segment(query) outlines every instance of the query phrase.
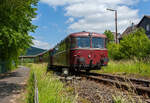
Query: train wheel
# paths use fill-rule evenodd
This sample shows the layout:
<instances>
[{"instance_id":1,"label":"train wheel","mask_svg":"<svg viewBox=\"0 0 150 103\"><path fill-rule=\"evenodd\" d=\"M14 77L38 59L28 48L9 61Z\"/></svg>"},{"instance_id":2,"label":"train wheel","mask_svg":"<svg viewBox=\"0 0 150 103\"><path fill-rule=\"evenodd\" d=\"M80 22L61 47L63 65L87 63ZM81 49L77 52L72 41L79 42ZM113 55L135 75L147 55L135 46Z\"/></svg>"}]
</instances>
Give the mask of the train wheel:
<instances>
[{"instance_id":1,"label":"train wheel","mask_svg":"<svg viewBox=\"0 0 150 103\"><path fill-rule=\"evenodd\" d=\"M69 71L71 75L74 75L75 73L76 72L74 68L70 68L70 71Z\"/></svg>"},{"instance_id":2,"label":"train wheel","mask_svg":"<svg viewBox=\"0 0 150 103\"><path fill-rule=\"evenodd\" d=\"M86 71L87 75L90 71L88 68Z\"/></svg>"},{"instance_id":3,"label":"train wheel","mask_svg":"<svg viewBox=\"0 0 150 103\"><path fill-rule=\"evenodd\" d=\"M62 68L62 72L64 76L70 75L69 74L69 69L67 68Z\"/></svg>"}]
</instances>

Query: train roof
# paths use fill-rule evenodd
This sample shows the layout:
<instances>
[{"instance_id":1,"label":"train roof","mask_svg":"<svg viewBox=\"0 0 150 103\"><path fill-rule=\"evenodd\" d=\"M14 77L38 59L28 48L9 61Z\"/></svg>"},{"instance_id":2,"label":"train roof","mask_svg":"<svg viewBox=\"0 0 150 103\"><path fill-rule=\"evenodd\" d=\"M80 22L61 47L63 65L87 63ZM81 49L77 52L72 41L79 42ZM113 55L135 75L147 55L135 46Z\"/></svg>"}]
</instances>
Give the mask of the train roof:
<instances>
[{"instance_id":1,"label":"train roof","mask_svg":"<svg viewBox=\"0 0 150 103\"><path fill-rule=\"evenodd\" d=\"M34 56L41 56L48 52L52 51L53 49L52 48L50 49L45 51Z\"/></svg>"},{"instance_id":2,"label":"train roof","mask_svg":"<svg viewBox=\"0 0 150 103\"><path fill-rule=\"evenodd\" d=\"M19 58L33 58L37 56L33 55L34 56L31 55L27 56L19 56Z\"/></svg>"},{"instance_id":3,"label":"train roof","mask_svg":"<svg viewBox=\"0 0 150 103\"><path fill-rule=\"evenodd\" d=\"M78 33L73 33L68 36L71 37L86 37L90 35L92 35L92 37L98 37L107 38L106 35L98 33L90 32L76 32Z\"/></svg>"}]
</instances>

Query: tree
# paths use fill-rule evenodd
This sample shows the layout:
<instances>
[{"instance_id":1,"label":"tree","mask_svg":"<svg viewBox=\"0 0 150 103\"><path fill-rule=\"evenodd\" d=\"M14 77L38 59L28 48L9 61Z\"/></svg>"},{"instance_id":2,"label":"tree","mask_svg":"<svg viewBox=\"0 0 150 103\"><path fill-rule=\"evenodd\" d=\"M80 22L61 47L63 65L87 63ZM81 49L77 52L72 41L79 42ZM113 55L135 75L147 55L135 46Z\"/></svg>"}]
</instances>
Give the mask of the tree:
<instances>
[{"instance_id":1,"label":"tree","mask_svg":"<svg viewBox=\"0 0 150 103\"><path fill-rule=\"evenodd\" d=\"M109 30L105 30L104 34L107 36L108 41L107 42L109 43L113 41L114 41L114 37L113 33Z\"/></svg>"},{"instance_id":2,"label":"tree","mask_svg":"<svg viewBox=\"0 0 150 103\"><path fill-rule=\"evenodd\" d=\"M109 42L108 49L109 57L111 57L111 58L116 60L121 59L132 59L137 58L138 60L142 60L146 58L146 60L149 56L150 58L150 41L146 34L145 33L144 29L140 28L138 29L137 29L133 32L125 36L120 42L120 44L110 43Z\"/></svg>"},{"instance_id":3,"label":"tree","mask_svg":"<svg viewBox=\"0 0 150 103\"><path fill-rule=\"evenodd\" d=\"M16 64L18 60L18 56L22 53L25 52L28 47L32 44L32 41L33 37L29 36L28 32L35 32L33 31L37 28L31 22L32 20L36 15L35 11L37 10L36 7L38 0L0 0L0 61L4 61L7 62L7 69L10 69L13 60Z\"/></svg>"},{"instance_id":4,"label":"tree","mask_svg":"<svg viewBox=\"0 0 150 103\"><path fill-rule=\"evenodd\" d=\"M149 55L150 57L150 41L146 34L145 33L144 29L140 28L138 29L135 30L135 31L128 35L123 38L123 40L121 40L120 45L120 49L121 53L123 53L125 58L131 59L132 58L136 57L138 59L143 59L148 57Z\"/></svg>"},{"instance_id":5,"label":"tree","mask_svg":"<svg viewBox=\"0 0 150 103\"><path fill-rule=\"evenodd\" d=\"M109 45L107 45L108 50L108 54L109 58L116 60L118 60L123 59L123 55L120 51L120 44L113 43L109 43Z\"/></svg>"}]
</instances>

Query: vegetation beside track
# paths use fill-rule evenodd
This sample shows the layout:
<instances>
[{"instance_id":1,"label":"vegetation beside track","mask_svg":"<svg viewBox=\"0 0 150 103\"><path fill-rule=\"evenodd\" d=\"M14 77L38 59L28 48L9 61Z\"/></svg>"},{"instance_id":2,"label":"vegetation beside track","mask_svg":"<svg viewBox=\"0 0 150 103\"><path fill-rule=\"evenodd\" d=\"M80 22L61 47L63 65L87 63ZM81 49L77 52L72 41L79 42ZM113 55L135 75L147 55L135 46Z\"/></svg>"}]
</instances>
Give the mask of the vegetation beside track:
<instances>
[{"instance_id":1,"label":"vegetation beside track","mask_svg":"<svg viewBox=\"0 0 150 103\"><path fill-rule=\"evenodd\" d=\"M73 103L75 100L73 95L70 95L69 91L68 93L68 88L64 87L65 85L50 72L46 73L46 70L47 64L27 64L26 66L30 67L31 69L30 77L29 80L27 88L28 93L27 96L27 103L34 103L34 72L36 76L39 93L38 95L39 99L39 103Z\"/></svg>"},{"instance_id":2,"label":"vegetation beside track","mask_svg":"<svg viewBox=\"0 0 150 103\"><path fill-rule=\"evenodd\" d=\"M130 33L129 35L125 35L122 39L119 44L117 44L113 42L114 38L112 33L109 31L105 31L105 33L104 33L108 38L107 44L109 59L111 59L106 67L102 68L102 70L96 72L104 73L123 74L134 76L141 76L148 77L150 73L150 51L150 41L148 37L146 36L145 31L144 29L140 28L139 28Z\"/></svg>"},{"instance_id":3,"label":"vegetation beside track","mask_svg":"<svg viewBox=\"0 0 150 103\"><path fill-rule=\"evenodd\" d=\"M140 76L149 77L150 71L150 62L145 63L141 61L142 62L138 61L131 61L133 60L126 61L128 60L124 61L126 60L122 61L124 60L120 61L116 61L110 60L108 64L108 66L104 67L99 71L99 70L95 72L102 73L107 73L118 74L127 75L136 76Z\"/></svg>"},{"instance_id":4,"label":"vegetation beside track","mask_svg":"<svg viewBox=\"0 0 150 103\"><path fill-rule=\"evenodd\" d=\"M149 61L150 59L150 41L146 34L145 35L145 30L141 28L140 28L138 29L137 29L128 35L124 36L122 40L121 39L120 43L116 44L117 43L111 43L111 42L107 44L109 58L113 59L114 60L134 60L135 58L140 61Z\"/></svg>"}]
</instances>

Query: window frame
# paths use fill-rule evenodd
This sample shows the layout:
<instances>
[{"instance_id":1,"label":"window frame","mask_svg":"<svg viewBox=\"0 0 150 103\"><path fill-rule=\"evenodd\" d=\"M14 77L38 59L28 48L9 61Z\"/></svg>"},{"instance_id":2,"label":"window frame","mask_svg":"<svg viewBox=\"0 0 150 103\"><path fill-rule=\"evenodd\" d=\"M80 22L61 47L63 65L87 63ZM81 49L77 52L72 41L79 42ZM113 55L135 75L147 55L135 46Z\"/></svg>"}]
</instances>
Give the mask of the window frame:
<instances>
[{"instance_id":1,"label":"window frame","mask_svg":"<svg viewBox=\"0 0 150 103\"><path fill-rule=\"evenodd\" d=\"M79 37L76 37L77 42L76 43L76 47L79 48L91 48L91 38L88 36L83 37L85 36L81 37L83 36ZM77 38L78 39L79 38L88 38L89 40L89 46L87 47L79 47L78 42Z\"/></svg>"},{"instance_id":2,"label":"window frame","mask_svg":"<svg viewBox=\"0 0 150 103\"><path fill-rule=\"evenodd\" d=\"M92 48L96 48L97 47L93 47L93 38L99 38L103 40L103 44L101 49L104 49L106 44L105 43L105 38L99 37L92 37L91 40L92 42L91 46ZM98 46L97 48L99 48Z\"/></svg>"},{"instance_id":3,"label":"window frame","mask_svg":"<svg viewBox=\"0 0 150 103\"><path fill-rule=\"evenodd\" d=\"M146 31L150 31L150 24L147 24L146 27Z\"/></svg>"}]
</instances>

